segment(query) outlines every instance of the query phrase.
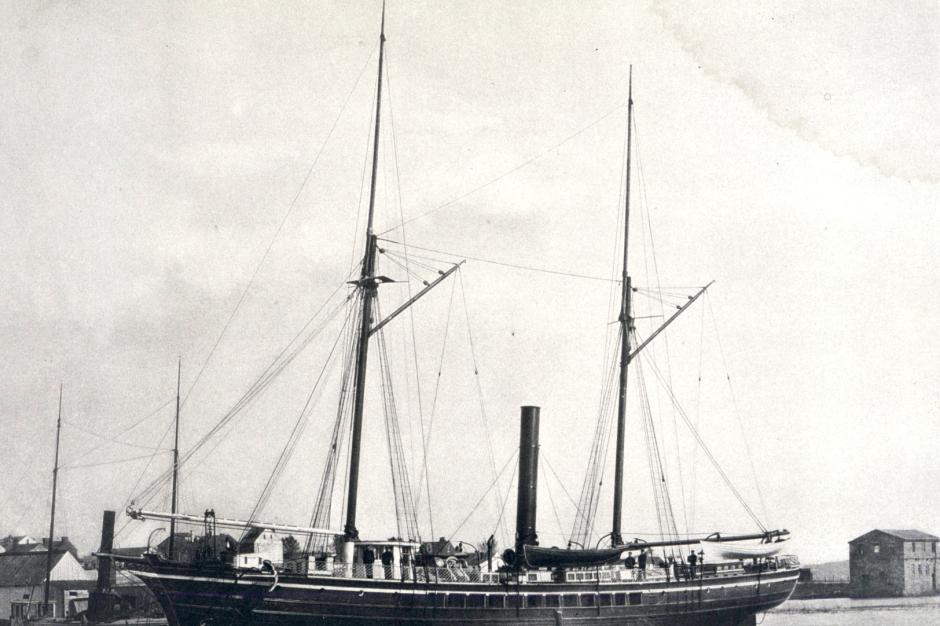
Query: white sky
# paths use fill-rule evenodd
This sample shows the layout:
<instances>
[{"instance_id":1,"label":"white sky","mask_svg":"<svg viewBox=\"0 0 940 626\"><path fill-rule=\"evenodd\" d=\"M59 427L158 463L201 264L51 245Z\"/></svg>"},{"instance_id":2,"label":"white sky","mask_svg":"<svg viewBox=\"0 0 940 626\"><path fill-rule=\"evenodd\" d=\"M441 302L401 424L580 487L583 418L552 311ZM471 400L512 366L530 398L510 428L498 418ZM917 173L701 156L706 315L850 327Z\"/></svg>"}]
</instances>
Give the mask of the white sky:
<instances>
[{"instance_id":1,"label":"white sky","mask_svg":"<svg viewBox=\"0 0 940 626\"><path fill-rule=\"evenodd\" d=\"M661 285L686 286L717 280L704 306L689 311L669 335L669 362L681 403L755 509L760 509L736 416L746 429L771 525L793 530L804 562L846 558L846 541L876 526L940 531L940 503L927 496L940 479L938 408L938 238L940 11L935 3L847 3L391 2L387 20L389 74L377 225L380 232L400 222L397 182L406 219L463 198L408 225L408 242L457 253L596 276L609 276L616 234L628 64L633 63L641 177L634 173L633 274L638 286L656 286L648 246L639 239L650 217ZM149 450L104 442L85 431L114 435L174 396L176 356L183 355L183 390L189 388L311 166L360 70L366 71L230 329L184 408L183 448L208 430L340 281L349 269L367 149L379 7L372 1L303 3L7 3L0 11L4 88L0 93L0 350L0 424L8 441L0 475L0 532L45 533L58 383L65 383L64 466L145 456ZM462 274L498 466L516 447L518 406L531 403L543 406L542 450L576 498L597 411L609 287L606 283L530 273L469 261ZM184 508L234 517L247 514L315 377L323 352L310 351L183 483ZM490 482L458 283L436 417L431 487L438 536L454 529ZM147 462L142 461L62 471L58 528L87 552L97 544L102 508L121 508ZM665 411L663 441L683 458L683 487L694 531L749 530L747 521ZM305 524L320 470L319 450L335 411L326 393L267 517ZM429 410L451 287L446 283L417 307L423 397ZM625 533L653 529L637 411L632 412ZM561 542L545 486L550 489L567 533L573 509L543 466L539 524L545 544ZM390 534L383 478L365 485L359 525L365 535ZM155 448L172 416L168 406L120 439ZM377 413L367 438L364 472L382 473L384 445ZM458 536L475 542L492 532L496 507L489 501ZM149 529L128 531L119 541L142 543ZM415 415L401 425L408 444L418 424ZM415 389L401 389L402 409L411 407ZM407 323L389 329L397 347ZM527 166L466 196L535 156ZM598 525L610 517L606 492ZM728 393L721 347L735 395ZM715 311L721 348L710 331Z\"/></svg>"}]
</instances>

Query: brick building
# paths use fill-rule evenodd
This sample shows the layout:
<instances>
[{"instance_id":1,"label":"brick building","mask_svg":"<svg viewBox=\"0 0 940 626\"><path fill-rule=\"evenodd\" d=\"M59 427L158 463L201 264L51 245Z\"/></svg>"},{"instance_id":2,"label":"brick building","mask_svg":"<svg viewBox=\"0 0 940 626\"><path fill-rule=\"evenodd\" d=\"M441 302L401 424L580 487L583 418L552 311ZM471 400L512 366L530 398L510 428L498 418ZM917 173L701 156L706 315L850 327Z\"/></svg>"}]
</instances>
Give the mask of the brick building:
<instances>
[{"instance_id":1,"label":"brick building","mask_svg":"<svg viewBox=\"0 0 940 626\"><path fill-rule=\"evenodd\" d=\"M938 544L940 538L918 530L884 530L876 529L849 541L850 553L849 563L851 588L853 597L896 596L912 596L938 593Z\"/></svg>"}]
</instances>

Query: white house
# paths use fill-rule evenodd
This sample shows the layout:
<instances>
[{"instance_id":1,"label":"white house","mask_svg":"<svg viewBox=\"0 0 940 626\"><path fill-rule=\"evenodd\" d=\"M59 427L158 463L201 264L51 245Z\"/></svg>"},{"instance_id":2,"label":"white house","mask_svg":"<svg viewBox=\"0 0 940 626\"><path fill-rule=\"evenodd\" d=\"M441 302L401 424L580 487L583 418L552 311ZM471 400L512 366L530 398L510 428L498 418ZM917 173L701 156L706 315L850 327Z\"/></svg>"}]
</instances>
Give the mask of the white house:
<instances>
[{"instance_id":1,"label":"white house","mask_svg":"<svg viewBox=\"0 0 940 626\"><path fill-rule=\"evenodd\" d=\"M234 565L238 567L249 568L260 568L265 560L277 565L282 564L284 557L282 541L277 537L273 531L266 529L252 528L239 543Z\"/></svg>"}]
</instances>

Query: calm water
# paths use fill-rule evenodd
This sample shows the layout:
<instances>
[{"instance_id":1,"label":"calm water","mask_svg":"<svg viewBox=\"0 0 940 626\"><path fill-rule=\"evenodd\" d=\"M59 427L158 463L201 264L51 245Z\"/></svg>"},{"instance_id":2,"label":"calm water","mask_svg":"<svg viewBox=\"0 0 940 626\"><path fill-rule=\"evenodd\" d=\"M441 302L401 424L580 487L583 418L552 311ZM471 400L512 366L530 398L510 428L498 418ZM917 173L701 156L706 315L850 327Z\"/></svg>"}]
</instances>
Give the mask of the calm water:
<instances>
[{"instance_id":1,"label":"calm water","mask_svg":"<svg viewBox=\"0 0 940 626\"><path fill-rule=\"evenodd\" d=\"M940 624L940 596L921 598L849 600L845 599L805 600L791 600L775 610L765 615L762 622L758 617L758 624L765 626L857 626L906 626Z\"/></svg>"}]
</instances>

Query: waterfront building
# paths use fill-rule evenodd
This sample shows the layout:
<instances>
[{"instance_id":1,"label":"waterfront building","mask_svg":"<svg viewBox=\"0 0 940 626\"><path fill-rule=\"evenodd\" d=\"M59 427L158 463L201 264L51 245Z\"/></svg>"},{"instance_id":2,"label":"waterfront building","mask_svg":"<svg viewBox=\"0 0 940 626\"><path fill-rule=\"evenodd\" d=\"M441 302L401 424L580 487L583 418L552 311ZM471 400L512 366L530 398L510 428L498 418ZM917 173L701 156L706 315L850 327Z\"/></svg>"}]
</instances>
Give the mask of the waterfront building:
<instances>
[{"instance_id":1,"label":"waterfront building","mask_svg":"<svg viewBox=\"0 0 940 626\"><path fill-rule=\"evenodd\" d=\"M937 571L938 561L937 546L940 538L918 530L888 530L876 529L849 541L850 557L849 561L851 592L854 597L903 596L913 596L937 593L938 589Z\"/></svg>"},{"instance_id":2,"label":"waterfront building","mask_svg":"<svg viewBox=\"0 0 940 626\"><path fill-rule=\"evenodd\" d=\"M260 569L265 559L272 564L282 565L284 558L283 542L270 530L259 528L250 528L238 544L238 551L236 562L237 567L256 568Z\"/></svg>"},{"instance_id":3,"label":"waterfront building","mask_svg":"<svg viewBox=\"0 0 940 626\"><path fill-rule=\"evenodd\" d=\"M19 619L40 614L44 591L48 553L47 549L34 549L39 543L26 544L34 547L28 549L8 550L0 555L0 619ZM86 598L89 590L94 587L95 574L86 571L71 550L57 548L53 549L50 580L50 607L42 611L45 615L57 617L73 615L77 612L75 603ZM55 545L62 546L64 542L59 541Z\"/></svg>"}]
</instances>

